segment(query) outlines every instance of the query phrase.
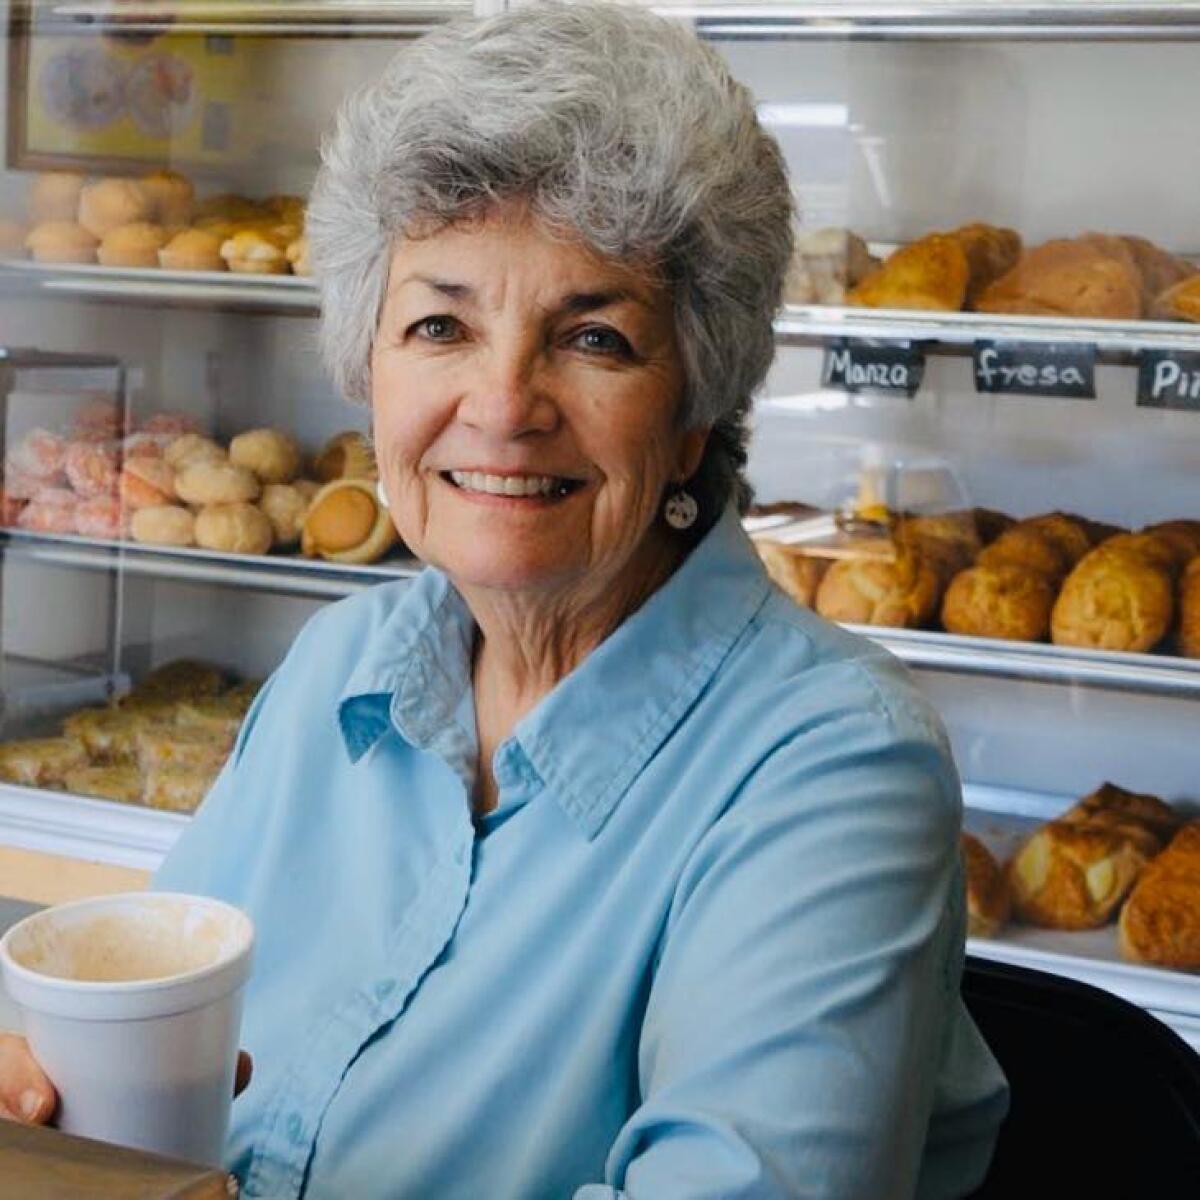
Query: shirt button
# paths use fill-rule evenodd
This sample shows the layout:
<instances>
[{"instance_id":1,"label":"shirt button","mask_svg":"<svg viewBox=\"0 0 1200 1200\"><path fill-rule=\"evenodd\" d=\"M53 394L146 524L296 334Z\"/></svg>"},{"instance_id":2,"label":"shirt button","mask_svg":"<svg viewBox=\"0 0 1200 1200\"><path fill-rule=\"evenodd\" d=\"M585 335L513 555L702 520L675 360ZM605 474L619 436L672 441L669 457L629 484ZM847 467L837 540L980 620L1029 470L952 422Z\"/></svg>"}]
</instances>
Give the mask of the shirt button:
<instances>
[{"instance_id":1,"label":"shirt button","mask_svg":"<svg viewBox=\"0 0 1200 1200\"><path fill-rule=\"evenodd\" d=\"M394 989L397 981L393 978L388 978L379 981L375 984L374 991L375 997L382 1002Z\"/></svg>"},{"instance_id":2,"label":"shirt button","mask_svg":"<svg viewBox=\"0 0 1200 1200\"><path fill-rule=\"evenodd\" d=\"M299 1145L303 1143L304 1137L303 1121L300 1113L293 1112L288 1119L286 1128L289 1138L293 1145Z\"/></svg>"}]
</instances>

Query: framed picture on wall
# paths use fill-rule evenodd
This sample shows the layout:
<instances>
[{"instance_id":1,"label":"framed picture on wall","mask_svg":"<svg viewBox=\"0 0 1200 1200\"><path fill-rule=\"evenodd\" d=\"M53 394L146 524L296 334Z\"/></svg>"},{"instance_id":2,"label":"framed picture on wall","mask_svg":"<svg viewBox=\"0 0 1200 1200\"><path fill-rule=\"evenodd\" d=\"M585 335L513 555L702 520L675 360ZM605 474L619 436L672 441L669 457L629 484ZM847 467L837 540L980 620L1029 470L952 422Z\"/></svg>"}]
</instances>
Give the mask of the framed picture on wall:
<instances>
[{"instance_id":1,"label":"framed picture on wall","mask_svg":"<svg viewBox=\"0 0 1200 1200\"><path fill-rule=\"evenodd\" d=\"M106 0L111 11L84 25L64 14L63 6L42 0L10 0L7 117L7 166L21 170L70 170L97 173L127 172L167 163L197 171L218 171L244 159L250 133L244 110L253 111L250 95L252 40L174 29L169 3L128 0Z\"/></svg>"}]
</instances>

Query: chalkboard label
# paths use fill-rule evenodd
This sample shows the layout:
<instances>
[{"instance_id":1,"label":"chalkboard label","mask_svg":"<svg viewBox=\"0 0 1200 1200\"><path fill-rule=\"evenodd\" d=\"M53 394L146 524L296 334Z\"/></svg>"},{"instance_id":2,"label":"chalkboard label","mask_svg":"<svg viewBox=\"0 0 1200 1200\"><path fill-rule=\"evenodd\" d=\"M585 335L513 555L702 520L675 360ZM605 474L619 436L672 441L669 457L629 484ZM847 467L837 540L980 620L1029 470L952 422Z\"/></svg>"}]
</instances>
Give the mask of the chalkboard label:
<instances>
[{"instance_id":1,"label":"chalkboard label","mask_svg":"<svg viewBox=\"0 0 1200 1200\"><path fill-rule=\"evenodd\" d=\"M1145 350L1139 355L1138 388L1137 405L1144 407L1182 410L1200 412L1200 353L1183 351Z\"/></svg>"},{"instance_id":2,"label":"chalkboard label","mask_svg":"<svg viewBox=\"0 0 1200 1200\"><path fill-rule=\"evenodd\" d=\"M853 393L877 393L912 397L920 387L924 370L924 350L910 342L885 342L851 339L835 339L826 345L823 373L823 385Z\"/></svg>"},{"instance_id":3,"label":"chalkboard label","mask_svg":"<svg viewBox=\"0 0 1200 1200\"><path fill-rule=\"evenodd\" d=\"M1095 399L1095 370L1096 348L1090 344L1055 344L981 340L974 343L973 358L976 391L980 393L1034 395Z\"/></svg>"}]
</instances>

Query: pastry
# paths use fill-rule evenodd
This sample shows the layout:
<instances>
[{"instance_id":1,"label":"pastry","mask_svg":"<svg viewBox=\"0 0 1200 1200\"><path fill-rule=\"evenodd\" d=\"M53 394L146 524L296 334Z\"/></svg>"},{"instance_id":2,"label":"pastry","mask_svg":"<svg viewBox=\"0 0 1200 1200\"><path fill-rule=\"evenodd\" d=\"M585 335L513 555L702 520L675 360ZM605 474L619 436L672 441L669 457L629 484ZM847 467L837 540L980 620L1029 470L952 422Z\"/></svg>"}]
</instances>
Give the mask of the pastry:
<instances>
[{"instance_id":1,"label":"pastry","mask_svg":"<svg viewBox=\"0 0 1200 1200\"><path fill-rule=\"evenodd\" d=\"M208 219L219 219L237 222L246 222L260 219L264 213L263 208L248 198L233 193L221 193L206 197L196 202L193 209L193 222L197 224Z\"/></svg>"},{"instance_id":2,"label":"pastry","mask_svg":"<svg viewBox=\"0 0 1200 1200\"><path fill-rule=\"evenodd\" d=\"M1148 859L1132 840L1120 832L1088 824L1079 824L1058 820L1042 825L1020 848L1007 868L1015 916L1027 923L1055 929L1086 929L1100 927L1111 919Z\"/></svg>"},{"instance_id":3,"label":"pastry","mask_svg":"<svg viewBox=\"0 0 1200 1200\"><path fill-rule=\"evenodd\" d=\"M230 461L251 471L264 483L288 483L298 475L301 464L301 451L295 440L287 434L273 429L264 428L246 431L234 437L230 443L228 452Z\"/></svg>"},{"instance_id":4,"label":"pastry","mask_svg":"<svg viewBox=\"0 0 1200 1200\"><path fill-rule=\"evenodd\" d=\"M1118 930L1118 942L1122 955L1129 960L1182 970L1200 970L1200 821L1193 821L1178 832L1166 849L1145 868L1121 911Z\"/></svg>"},{"instance_id":5,"label":"pastry","mask_svg":"<svg viewBox=\"0 0 1200 1200\"><path fill-rule=\"evenodd\" d=\"M1096 551L1103 554L1128 555L1132 554L1174 577L1183 569L1191 555L1189 541L1160 530L1118 534L1102 542Z\"/></svg>"},{"instance_id":6,"label":"pastry","mask_svg":"<svg viewBox=\"0 0 1200 1200\"><path fill-rule=\"evenodd\" d=\"M1057 819L1076 824L1090 824L1122 832L1130 836L1150 855L1156 854L1178 831L1181 821L1174 809L1156 796L1129 791L1106 781L1095 791L1084 797Z\"/></svg>"},{"instance_id":7,"label":"pastry","mask_svg":"<svg viewBox=\"0 0 1200 1200\"><path fill-rule=\"evenodd\" d=\"M1013 267L1018 260L1022 247L1021 237L1014 230L982 223L972 223L954 230L948 235L957 241L966 255L969 271L966 302L969 307L982 290Z\"/></svg>"},{"instance_id":8,"label":"pastry","mask_svg":"<svg viewBox=\"0 0 1200 1200\"><path fill-rule=\"evenodd\" d=\"M991 854L979 839L964 831L960 836L960 848L964 869L968 921L967 932L970 937L991 937L1009 920L1011 905L1009 886L1004 874Z\"/></svg>"},{"instance_id":9,"label":"pastry","mask_svg":"<svg viewBox=\"0 0 1200 1200\"><path fill-rule=\"evenodd\" d=\"M217 771L201 771L180 766L171 765L153 768L146 773L142 798L144 804L151 808L182 813L192 813L199 807L216 777Z\"/></svg>"},{"instance_id":10,"label":"pastry","mask_svg":"<svg viewBox=\"0 0 1200 1200\"><path fill-rule=\"evenodd\" d=\"M918 552L903 550L893 559L846 559L833 562L817 588L816 609L822 616L839 622L909 628L926 626L936 611L942 585L938 573Z\"/></svg>"},{"instance_id":11,"label":"pastry","mask_svg":"<svg viewBox=\"0 0 1200 1200\"><path fill-rule=\"evenodd\" d=\"M1179 549L1184 555L1184 566L1193 557L1200 554L1200 520L1176 519L1157 523L1144 528L1141 532L1165 535L1177 542Z\"/></svg>"},{"instance_id":12,"label":"pastry","mask_svg":"<svg viewBox=\"0 0 1200 1200\"><path fill-rule=\"evenodd\" d=\"M35 225L30 231L26 239L26 245L34 261L52 264L89 264L95 262L98 239L82 226L70 221L51 221Z\"/></svg>"},{"instance_id":13,"label":"pastry","mask_svg":"<svg viewBox=\"0 0 1200 1200\"><path fill-rule=\"evenodd\" d=\"M202 729L230 746L236 737L250 702L239 694L225 694L180 701L175 712L176 724Z\"/></svg>"},{"instance_id":14,"label":"pastry","mask_svg":"<svg viewBox=\"0 0 1200 1200\"><path fill-rule=\"evenodd\" d=\"M1197 274L1196 268L1185 261L1163 250L1145 238L1127 235L1120 238L1130 251L1142 279L1144 307L1149 314L1158 295L1175 285Z\"/></svg>"},{"instance_id":15,"label":"pastry","mask_svg":"<svg viewBox=\"0 0 1200 1200\"><path fill-rule=\"evenodd\" d=\"M356 478L374 480L378 478L377 464L370 439L360 432L351 430L338 433L328 440L313 461L312 471L318 480L325 482L345 478Z\"/></svg>"},{"instance_id":16,"label":"pastry","mask_svg":"<svg viewBox=\"0 0 1200 1200\"><path fill-rule=\"evenodd\" d=\"M202 507L196 517L194 532L196 544L207 549L232 553L261 555L269 552L273 539L273 527L265 514L253 504L244 502L210 504Z\"/></svg>"},{"instance_id":17,"label":"pastry","mask_svg":"<svg viewBox=\"0 0 1200 1200\"><path fill-rule=\"evenodd\" d=\"M103 238L97 250L97 260L102 265L112 267L143 268L159 268L159 250L168 240L166 230L160 225L144 222L138 222L113 228Z\"/></svg>"},{"instance_id":18,"label":"pastry","mask_svg":"<svg viewBox=\"0 0 1200 1200\"><path fill-rule=\"evenodd\" d=\"M143 457L126 460L118 479L118 492L121 502L130 510L153 506L169 505L176 497L174 485L174 470L163 460L158 458Z\"/></svg>"},{"instance_id":19,"label":"pastry","mask_svg":"<svg viewBox=\"0 0 1200 1200\"><path fill-rule=\"evenodd\" d=\"M1007 563L998 563L991 565L978 565L961 572L952 579L943 600L941 612L942 623L947 631L961 635L1027 641L1042 641L1048 636L1056 589L1052 579L1035 570Z\"/></svg>"},{"instance_id":20,"label":"pastry","mask_svg":"<svg viewBox=\"0 0 1200 1200\"><path fill-rule=\"evenodd\" d=\"M806 607L813 607L818 586L829 565L829 560L817 558L806 554L801 550L763 538L755 539L754 545L770 577L788 595L798 603Z\"/></svg>"},{"instance_id":21,"label":"pastry","mask_svg":"<svg viewBox=\"0 0 1200 1200\"><path fill-rule=\"evenodd\" d=\"M46 488L37 492L16 517L18 527L29 531L50 534L73 534L75 530L75 513L79 499L73 491L61 488Z\"/></svg>"},{"instance_id":22,"label":"pastry","mask_svg":"<svg viewBox=\"0 0 1200 1200\"><path fill-rule=\"evenodd\" d=\"M224 239L221 233L200 229L187 229L175 235L158 253L160 267L170 270L209 271L223 271L227 269L225 260L220 256L220 247Z\"/></svg>"},{"instance_id":23,"label":"pastry","mask_svg":"<svg viewBox=\"0 0 1200 1200\"><path fill-rule=\"evenodd\" d=\"M1012 565L1038 572L1054 582L1065 576L1070 566L1067 556L1057 543L1043 530L1019 523L1002 533L978 554L976 566Z\"/></svg>"},{"instance_id":24,"label":"pastry","mask_svg":"<svg viewBox=\"0 0 1200 1200\"><path fill-rule=\"evenodd\" d=\"M72 769L65 774L63 782L64 789L72 793L126 803L139 803L142 797L143 783L140 771L134 766L116 766L91 765Z\"/></svg>"},{"instance_id":25,"label":"pastry","mask_svg":"<svg viewBox=\"0 0 1200 1200\"><path fill-rule=\"evenodd\" d=\"M1165 320L1179 320L1191 322L1200 322L1200 274L1196 274L1177 283L1158 295L1152 303L1149 315L1154 318Z\"/></svg>"},{"instance_id":26,"label":"pastry","mask_svg":"<svg viewBox=\"0 0 1200 1200\"><path fill-rule=\"evenodd\" d=\"M90 760L96 764L131 763L136 761L135 735L140 724L133 713L112 707L105 706L81 709L71 714L63 720L62 731L64 735L82 744Z\"/></svg>"},{"instance_id":27,"label":"pastry","mask_svg":"<svg viewBox=\"0 0 1200 1200\"><path fill-rule=\"evenodd\" d=\"M1052 240L1023 253L1013 268L981 290L974 306L983 312L1124 319L1136 319L1142 315L1142 281L1130 251L1119 239L1090 234L1082 238Z\"/></svg>"},{"instance_id":28,"label":"pastry","mask_svg":"<svg viewBox=\"0 0 1200 1200\"><path fill-rule=\"evenodd\" d=\"M128 435L121 441L121 456L124 461L140 458L162 459L165 449L175 439L171 435L137 432Z\"/></svg>"},{"instance_id":29,"label":"pastry","mask_svg":"<svg viewBox=\"0 0 1200 1200\"><path fill-rule=\"evenodd\" d=\"M119 469L119 444L109 441L101 442L71 441L67 444L63 460L64 470L71 487L81 496L112 495L116 494Z\"/></svg>"},{"instance_id":30,"label":"pastry","mask_svg":"<svg viewBox=\"0 0 1200 1200\"><path fill-rule=\"evenodd\" d=\"M931 234L895 251L878 270L868 276L847 295L847 304L873 307L957 311L963 307L970 275L966 254L957 240L945 235Z\"/></svg>"},{"instance_id":31,"label":"pastry","mask_svg":"<svg viewBox=\"0 0 1200 1200\"><path fill-rule=\"evenodd\" d=\"M1191 561L1183 573L1179 587L1179 652L1186 657L1200 658L1200 555Z\"/></svg>"},{"instance_id":32,"label":"pastry","mask_svg":"<svg viewBox=\"0 0 1200 1200\"><path fill-rule=\"evenodd\" d=\"M976 507L971 510L977 535L982 545L987 546L1016 523L1014 518L1002 512L980 507Z\"/></svg>"},{"instance_id":33,"label":"pastry","mask_svg":"<svg viewBox=\"0 0 1200 1200\"><path fill-rule=\"evenodd\" d=\"M213 440L195 433L185 433L169 442L163 453L164 461L178 472L188 466L207 464L222 464L228 461L227 452Z\"/></svg>"},{"instance_id":34,"label":"pastry","mask_svg":"<svg viewBox=\"0 0 1200 1200\"><path fill-rule=\"evenodd\" d=\"M79 407L72 416L70 434L72 440L105 441L124 436L126 420L121 404L105 396L97 396Z\"/></svg>"},{"instance_id":35,"label":"pastry","mask_svg":"<svg viewBox=\"0 0 1200 1200\"><path fill-rule=\"evenodd\" d=\"M1148 651L1160 641L1170 627L1174 608L1172 582L1169 573L1134 552L1105 549L1104 545L1086 556L1067 577L1055 603L1051 620L1051 634L1054 644L1136 652Z\"/></svg>"},{"instance_id":36,"label":"pastry","mask_svg":"<svg viewBox=\"0 0 1200 1200\"><path fill-rule=\"evenodd\" d=\"M184 175L174 171L163 169L148 173L139 180L140 186L149 199L154 220L165 226L186 226L191 219L194 196L194 186Z\"/></svg>"},{"instance_id":37,"label":"pastry","mask_svg":"<svg viewBox=\"0 0 1200 1200\"><path fill-rule=\"evenodd\" d=\"M19 259L27 257L27 249L26 240L30 229L25 225L15 221L0 218L0 259Z\"/></svg>"},{"instance_id":38,"label":"pastry","mask_svg":"<svg viewBox=\"0 0 1200 1200\"><path fill-rule=\"evenodd\" d=\"M138 730L135 739L137 761L143 773L164 766L178 766L200 771L216 772L222 765L232 746L232 739L193 725L148 725Z\"/></svg>"},{"instance_id":39,"label":"pastry","mask_svg":"<svg viewBox=\"0 0 1200 1200\"><path fill-rule=\"evenodd\" d=\"M273 532L273 544L277 547L292 546L299 540L305 516L312 498L320 486L308 480L298 480L291 484L265 484L258 505L271 524Z\"/></svg>"},{"instance_id":40,"label":"pastry","mask_svg":"<svg viewBox=\"0 0 1200 1200\"><path fill-rule=\"evenodd\" d=\"M82 536L92 538L114 540L122 538L125 532L125 516L123 506L117 497L107 494L80 499L75 508L75 531Z\"/></svg>"},{"instance_id":41,"label":"pastry","mask_svg":"<svg viewBox=\"0 0 1200 1200\"><path fill-rule=\"evenodd\" d=\"M265 232L257 228L246 228L238 231L221 244L220 253L230 271L240 273L265 274L282 274L288 272L288 262L284 247L287 243L281 245Z\"/></svg>"},{"instance_id":42,"label":"pastry","mask_svg":"<svg viewBox=\"0 0 1200 1200\"><path fill-rule=\"evenodd\" d=\"M1082 521L1066 513L1053 512L1024 519L1017 523L1017 527L1032 529L1045 535L1062 553L1068 565L1072 567L1092 549L1092 541L1087 529Z\"/></svg>"},{"instance_id":43,"label":"pastry","mask_svg":"<svg viewBox=\"0 0 1200 1200\"><path fill-rule=\"evenodd\" d=\"M117 227L133 223L150 221L154 214L149 194L133 179L107 178L84 186L79 196L78 222L100 240Z\"/></svg>"},{"instance_id":44,"label":"pastry","mask_svg":"<svg viewBox=\"0 0 1200 1200\"><path fill-rule=\"evenodd\" d=\"M326 484L314 496L304 520L301 536L301 548L304 555L349 564L363 564L376 561L397 543L399 539L387 509L380 504L374 484L368 481L356 479L339 479Z\"/></svg>"},{"instance_id":45,"label":"pastry","mask_svg":"<svg viewBox=\"0 0 1200 1200\"><path fill-rule=\"evenodd\" d=\"M242 707L243 712L248 711L255 698L262 687L262 680L246 680L232 686L227 692L223 693L222 698L229 702L236 702Z\"/></svg>"},{"instance_id":46,"label":"pastry","mask_svg":"<svg viewBox=\"0 0 1200 1200\"><path fill-rule=\"evenodd\" d=\"M7 473L16 473L38 484L50 484L58 480L62 475L67 443L63 438L51 431L41 428L34 428L25 434L10 450L6 458L5 468Z\"/></svg>"},{"instance_id":47,"label":"pastry","mask_svg":"<svg viewBox=\"0 0 1200 1200\"><path fill-rule=\"evenodd\" d=\"M185 547L195 545L195 516L189 509L174 505L154 505L137 509L130 518L130 531L134 540L140 543Z\"/></svg>"},{"instance_id":48,"label":"pastry","mask_svg":"<svg viewBox=\"0 0 1200 1200\"><path fill-rule=\"evenodd\" d=\"M224 672L211 664L191 659L179 659L170 661L148 673L129 693L125 700L153 697L160 698L181 699L217 695L223 690L225 683Z\"/></svg>"},{"instance_id":49,"label":"pastry","mask_svg":"<svg viewBox=\"0 0 1200 1200\"><path fill-rule=\"evenodd\" d=\"M307 203L304 197L293 194L273 194L266 197L261 203L262 208L284 221L300 224L304 221Z\"/></svg>"},{"instance_id":50,"label":"pastry","mask_svg":"<svg viewBox=\"0 0 1200 1200\"><path fill-rule=\"evenodd\" d=\"M54 222L76 222L81 192L86 182L85 175L73 172L46 172L38 175L34 180L28 196L28 213L31 223Z\"/></svg>"},{"instance_id":51,"label":"pastry","mask_svg":"<svg viewBox=\"0 0 1200 1200\"><path fill-rule=\"evenodd\" d=\"M81 742L69 737L48 737L18 740L0 743L0 779L19 785L39 787L60 786L67 771L87 765L87 756Z\"/></svg>"},{"instance_id":52,"label":"pastry","mask_svg":"<svg viewBox=\"0 0 1200 1200\"><path fill-rule=\"evenodd\" d=\"M869 253L865 242L847 229L834 227L800 231L796 236L793 259L785 284L785 298L790 303L843 304L847 289L853 287L882 264Z\"/></svg>"},{"instance_id":53,"label":"pastry","mask_svg":"<svg viewBox=\"0 0 1200 1200\"><path fill-rule=\"evenodd\" d=\"M221 217L211 216L196 220L191 227L194 231L210 234L218 238L218 255L220 245L233 236L239 229L244 228L244 224L239 221ZM227 270L227 265L222 258L219 270Z\"/></svg>"},{"instance_id":54,"label":"pastry","mask_svg":"<svg viewBox=\"0 0 1200 1200\"><path fill-rule=\"evenodd\" d=\"M186 503L201 506L207 505L248 502L257 499L262 488L256 476L246 468L230 463L196 463L188 462L178 472L175 482L176 494Z\"/></svg>"},{"instance_id":55,"label":"pastry","mask_svg":"<svg viewBox=\"0 0 1200 1200\"><path fill-rule=\"evenodd\" d=\"M895 537L898 543L917 547L938 571L945 584L960 571L972 564L980 551L981 541L976 531L974 513L969 510L937 514L905 516L898 522Z\"/></svg>"},{"instance_id":56,"label":"pastry","mask_svg":"<svg viewBox=\"0 0 1200 1200\"><path fill-rule=\"evenodd\" d=\"M308 276L312 274L309 253L309 244L307 236L303 235L289 242L285 251L286 257L293 273L299 276Z\"/></svg>"}]
</instances>

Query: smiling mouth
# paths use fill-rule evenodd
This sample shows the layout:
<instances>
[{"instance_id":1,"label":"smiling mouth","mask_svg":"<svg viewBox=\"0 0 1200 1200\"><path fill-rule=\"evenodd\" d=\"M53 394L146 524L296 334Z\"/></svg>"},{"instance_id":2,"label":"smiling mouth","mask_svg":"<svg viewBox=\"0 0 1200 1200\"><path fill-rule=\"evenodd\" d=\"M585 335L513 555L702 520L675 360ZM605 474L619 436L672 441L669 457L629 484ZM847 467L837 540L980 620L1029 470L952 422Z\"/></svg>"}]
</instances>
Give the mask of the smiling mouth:
<instances>
[{"instance_id":1,"label":"smiling mouth","mask_svg":"<svg viewBox=\"0 0 1200 1200\"><path fill-rule=\"evenodd\" d=\"M450 470L441 472L441 477L453 486L462 491L507 497L557 500L565 498L583 486L583 481L564 477L545 475L496 475L479 472Z\"/></svg>"}]
</instances>

